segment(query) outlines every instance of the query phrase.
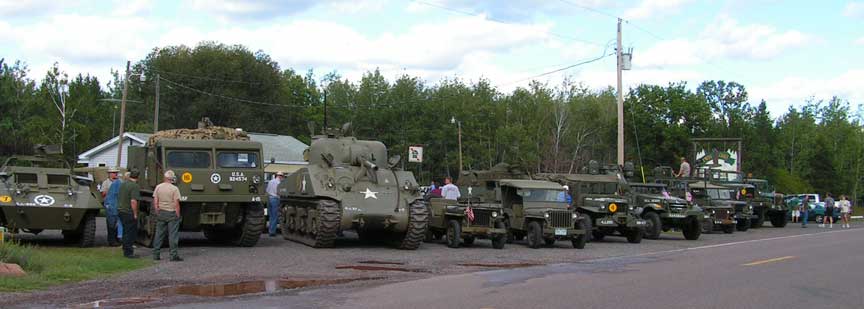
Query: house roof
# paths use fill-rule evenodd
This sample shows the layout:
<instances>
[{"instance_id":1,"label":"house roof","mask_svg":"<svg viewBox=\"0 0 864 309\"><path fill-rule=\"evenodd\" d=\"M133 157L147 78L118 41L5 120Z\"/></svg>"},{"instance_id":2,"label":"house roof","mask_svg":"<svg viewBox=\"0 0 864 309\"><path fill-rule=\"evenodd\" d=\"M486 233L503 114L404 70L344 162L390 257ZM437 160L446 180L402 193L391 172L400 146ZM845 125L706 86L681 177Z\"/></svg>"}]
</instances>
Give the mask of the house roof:
<instances>
[{"instance_id":1,"label":"house roof","mask_svg":"<svg viewBox=\"0 0 864 309\"><path fill-rule=\"evenodd\" d=\"M278 163L305 163L303 156L303 152L309 146L291 136L263 133L247 133L252 141L258 142L263 145L263 150L262 161L267 162L272 158ZM78 160L85 160L117 143L117 136L83 153L78 156ZM134 132L125 132L124 136L142 144L146 144L149 138L153 134Z\"/></svg>"}]
</instances>

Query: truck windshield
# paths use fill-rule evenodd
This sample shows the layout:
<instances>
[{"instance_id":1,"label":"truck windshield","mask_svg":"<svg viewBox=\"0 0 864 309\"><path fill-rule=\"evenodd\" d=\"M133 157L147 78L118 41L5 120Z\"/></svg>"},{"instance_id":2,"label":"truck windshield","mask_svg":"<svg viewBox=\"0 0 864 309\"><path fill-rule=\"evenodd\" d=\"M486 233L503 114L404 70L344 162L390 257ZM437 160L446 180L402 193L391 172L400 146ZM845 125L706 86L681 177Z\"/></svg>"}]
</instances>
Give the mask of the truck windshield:
<instances>
[{"instance_id":1,"label":"truck windshield","mask_svg":"<svg viewBox=\"0 0 864 309\"><path fill-rule=\"evenodd\" d=\"M589 194L616 194L618 191L618 184L610 182L608 183L604 183L592 183L590 186L590 190Z\"/></svg>"},{"instance_id":2,"label":"truck windshield","mask_svg":"<svg viewBox=\"0 0 864 309\"><path fill-rule=\"evenodd\" d=\"M218 152L217 158L218 166L224 168L258 168L258 154L255 152Z\"/></svg>"},{"instance_id":3,"label":"truck windshield","mask_svg":"<svg viewBox=\"0 0 864 309\"><path fill-rule=\"evenodd\" d=\"M724 200L731 200L732 198L732 193L731 195L732 190L724 189L708 189L707 191L709 196L713 199Z\"/></svg>"},{"instance_id":4,"label":"truck windshield","mask_svg":"<svg viewBox=\"0 0 864 309\"><path fill-rule=\"evenodd\" d=\"M542 189L517 189L517 195L523 198L523 202L566 202L566 198L564 190Z\"/></svg>"},{"instance_id":5,"label":"truck windshield","mask_svg":"<svg viewBox=\"0 0 864 309\"><path fill-rule=\"evenodd\" d=\"M203 151L172 151L167 153L167 166L173 168L209 168L211 161L209 152Z\"/></svg>"}]
</instances>

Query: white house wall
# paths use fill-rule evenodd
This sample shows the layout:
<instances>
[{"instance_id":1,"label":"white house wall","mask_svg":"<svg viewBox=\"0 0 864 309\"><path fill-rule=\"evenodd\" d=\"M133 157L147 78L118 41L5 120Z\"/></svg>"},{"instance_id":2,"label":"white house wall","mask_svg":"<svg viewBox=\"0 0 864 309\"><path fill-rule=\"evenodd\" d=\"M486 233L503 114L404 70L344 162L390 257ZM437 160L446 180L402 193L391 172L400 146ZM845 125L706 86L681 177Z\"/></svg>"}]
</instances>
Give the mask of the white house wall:
<instances>
[{"instance_id":1,"label":"white house wall","mask_svg":"<svg viewBox=\"0 0 864 309\"><path fill-rule=\"evenodd\" d=\"M88 164L87 162L88 167L97 167L101 165L99 164L104 164L104 166L114 166L116 162L117 156L117 145L113 145L98 153L93 154L90 158ZM123 148L124 148L121 160L121 164L120 167L127 167L127 160L128 148L130 143L130 139L127 139L123 144ZM135 145L143 145L132 139L131 142Z\"/></svg>"}]
</instances>

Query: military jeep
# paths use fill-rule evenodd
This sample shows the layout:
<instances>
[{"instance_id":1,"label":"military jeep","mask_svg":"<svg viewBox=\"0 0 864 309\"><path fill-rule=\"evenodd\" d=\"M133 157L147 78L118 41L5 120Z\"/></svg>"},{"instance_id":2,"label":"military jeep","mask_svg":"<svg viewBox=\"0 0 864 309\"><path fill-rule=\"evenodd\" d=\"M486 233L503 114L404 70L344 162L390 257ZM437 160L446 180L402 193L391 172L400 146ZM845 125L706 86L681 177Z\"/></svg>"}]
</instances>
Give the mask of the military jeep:
<instances>
[{"instance_id":1,"label":"military jeep","mask_svg":"<svg viewBox=\"0 0 864 309\"><path fill-rule=\"evenodd\" d=\"M7 159L0 168L0 224L15 233L22 231L34 234L38 234L44 230L61 230L65 242L83 247L92 247L95 242L96 218L101 208L99 196L91 190L92 178L80 176L73 173L72 167L58 156L60 149L48 146L37 146L37 155L27 156L13 156Z\"/></svg>"},{"instance_id":2,"label":"military jeep","mask_svg":"<svg viewBox=\"0 0 864 309\"><path fill-rule=\"evenodd\" d=\"M721 230L725 233L729 234L733 233L736 229L740 231L746 231L746 227L749 227L749 220L742 224L737 211L747 207L747 203L735 200L735 189L703 181L695 181L688 184L689 191L681 193L684 194L691 194L694 203L702 208L707 217L703 224L703 232L710 232L717 230Z\"/></svg>"},{"instance_id":3,"label":"military jeep","mask_svg":"<svg viewBox=\"0 0 864 309\"><path fill-rule=\"evenodd\" d=\"M700 236L702 229L702 222L704 218L704 214L701 208L690 203L686 199L671 196L667 190L665 184L655 183L629 183L631 201L635 207L637 212L646 222L645 237L649 239L659 239L660 234L673 229L682 231L686 240L697 240Z\"/></svg>"},{"instance_id":4,"label":"military jeep","mask_svg":"<svg viewBox=\"0 0 864 309\"><path fill-rule=\"evenodd\" d=\"M786 216L789 210L785 202L784 195L776 192L771 184L767 180L751 178L747 177L744 181L748 184L752 184L755 188L754 212L757 217L753 221L753 227L762 227L763 223L766 218L770 220L772 226L780 228L785 227L787 223Z\"/></svg>"},{"instance_id":5,"label":"military jeep","mask_svg":"<svg viewBox=\"0 0 864 309\"><path fill-rule=\"evenodd\" d=\"M494 249L503 249L505 245L507 232L504 221L503 210L500 203L495 201L483 202L479 198L470 197L457 200L450 200L442 198L431 198L429 202L431 213L426 241L440 240L443 235L449 248L457 248L463 245L473 246L475 239L490 239ZM460 190L465 194L472 190Z\"/></svg>"},{"instance_id":6,"label":"military jeep","mask_svg":"<svg viewBox=\"0 0 864 309\"><path fill-rule=\"evenodd\" d=\"M630 204L626 196L627 188L626 181L620 173L613 174L538 174L533 177L540 179L548 179L568 186L572 195L573 206L577 212L590 218L591 227L593 240L602 241L606 236L615 235L623 236L631 243L640 243L644 235L645 221L637 216L634 205Z\"/></svg>"},{"instance_id":7,"label":"military jeep","mask_svg":"<svg viewBox=\"0 0 864 309\"><path fill-rule=\"evenodd\" d=\"M574 248L581 249L586 245L590 223L587 217L573 210L566 202L566 192L560 184L548 181L513 179L502 179L497 182L496 195L500 196L501 203L503 207L505 224L508 231L507 241L526 239L529 248L538 248L543 245L552 246L558 240L570 240Z\"/></svg>"}]
</instances>

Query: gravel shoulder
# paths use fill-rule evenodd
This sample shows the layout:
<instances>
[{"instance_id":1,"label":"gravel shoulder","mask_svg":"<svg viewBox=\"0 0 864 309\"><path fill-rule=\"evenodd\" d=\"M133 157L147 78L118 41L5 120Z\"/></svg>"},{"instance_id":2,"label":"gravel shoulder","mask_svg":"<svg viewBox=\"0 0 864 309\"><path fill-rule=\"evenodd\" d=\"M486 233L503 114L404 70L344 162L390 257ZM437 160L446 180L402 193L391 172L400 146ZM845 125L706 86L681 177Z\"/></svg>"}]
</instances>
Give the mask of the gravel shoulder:
<instances>
[{"instance_id":1,"label":"gravel shoulder","mask_svg":"<svg viewBox=\"0 0 864 309\"><path fill-rule=\"evenodd\" d=\"M168 262L165 256L168 250L163 250L163 260L151 267L104 279L56 286L43 291L24 293L0 293L0 307L65 307L81 305L92 306L91 302L102 300L116 300L113 304L134 307L165 306L196 303L205 303L214 297L182 295L176 293L175 287L187 285L219 284L273 280L374 279L355 281L343 284L350 286L364 286L419 279L448 274L482 271L502 267L516 267L540 264L569 263L606 257L624 256L733 242L827 231L814 225L806 229L791 224L784 228L767 227L731 234L703 234L698 241L685 241L680 233L664 233L659 240L645 240L640 244L629 244L623 237L608 237L602 242L590 242L584 250L573 249L569 242L558 242L552 248L528 249L522 241L507 245L503 250L492 249L489 240L478 240L471 248L451 249L440 243L426 243L414 251L397 250L385 244L366 244L349 237L338 241L335 249L314 249L276 237L272 238L263 235L256 247L244 248L215 245L205 240L200 233L183 233L180 252L185 262ZM46 232L37 236L25 235L21 239L43 246L61 245L61 236L57 233ZM294 293L299 290L290 289L230 297L237 299L263 296L276 293ZM100 245L104 245L104 220L100 220L98 230ZM139 249L135 252L143 258L151 258L149 249ZM316 290L317 286L300 290ZM357 270L355 266L372 270Z\"/></svg>"}]
</instances>

